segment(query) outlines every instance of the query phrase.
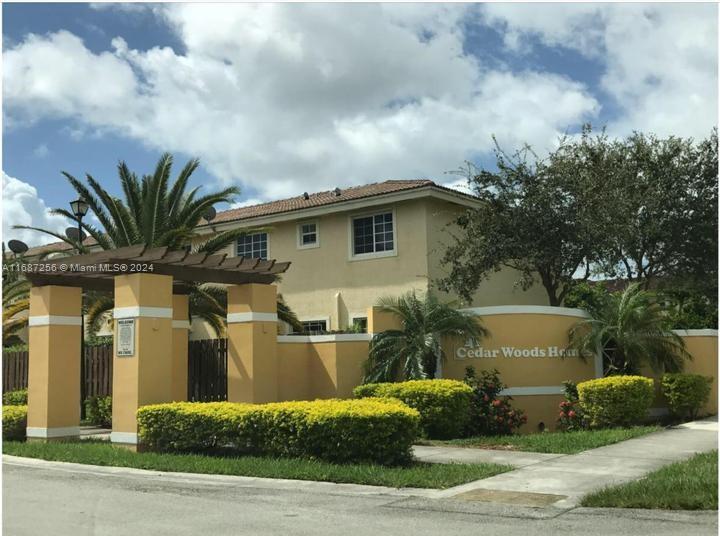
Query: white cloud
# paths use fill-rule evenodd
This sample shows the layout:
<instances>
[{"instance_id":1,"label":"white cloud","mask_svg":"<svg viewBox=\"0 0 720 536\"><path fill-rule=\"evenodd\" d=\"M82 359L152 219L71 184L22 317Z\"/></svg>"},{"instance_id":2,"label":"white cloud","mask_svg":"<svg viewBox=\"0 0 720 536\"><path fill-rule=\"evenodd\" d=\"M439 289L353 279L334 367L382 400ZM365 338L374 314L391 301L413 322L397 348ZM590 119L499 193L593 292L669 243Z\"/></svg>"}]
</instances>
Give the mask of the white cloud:
<instances>
[{"instance_id":1,"label":"white cloud","mask_svg":"<svg viewBox=\"0 0 720 536\"><path fill-rule=\"evenodd\" d=\"M491 147L493 133L505 147L527 141L541 149L552 146L560 132L597 117L600 105L587 86L551 73L491 69L463 51L465 18L476 9L468 5L322 4L166 4L156 9L186 47L183 54L159 46L145 51L131 49L121 37L113 38L114 53L93 54L76 36L64 31L44 36L31 35L4 53L5 104L8 117L15 122L50 116L70 119L79 132L113 131L141 141L155 150L180 151L197 156L221 182L250 186L260 200L391 178L431 177L449 183L445 172ZM522 52L530 32L552 45L570 46L607 63L603 85L626 109L624 117L612 126L619 131L635 128L705 135L716 114L714 67L707 67L716 47L705 45L715 34L713 18L683 7L625 6L505 6L486 5L486 16L507 29L507 42ZM640 20L644 9L653 15Z\"/></svg>"},{"instance_id":2,"label":"white cloud","mask_svg":"<svg viewBox=\"0 0 720 536\"><path fill-rule=\"evenodd\" d=\"M43 228L61 233L68 225L66 218L51 214L43 199L39 198L36 188L18 179L9 176L3 170L2 175L2 220L3 230L2 235L5 242L11 239L21 240L30 246L39 245L57 240L42 233L30 230L13 229L13 225L23 225Z\"/></svg>"},{"instance_id":3,"label":"white cloud","mask_svg":"<svg viewBox=\"0 0 720 536\"><path fill-rule=\"evenodd\" d=\"M608 126L611 132L622 135L634 130L642 130L664 135L706 137L717 122L718 109L717 96L718 75L717 70L718 9L716 4L624 4L510 4L494 3L484 5L483 13L489 23L504 26L505 43L509 48L522 52L528 50L529 38L534 37L551 46L563 46L577 50L586 56L600 60L606 68L601 81L603 89L617 100L623 111L622 115Z\"/></svg>"}]
</instances>

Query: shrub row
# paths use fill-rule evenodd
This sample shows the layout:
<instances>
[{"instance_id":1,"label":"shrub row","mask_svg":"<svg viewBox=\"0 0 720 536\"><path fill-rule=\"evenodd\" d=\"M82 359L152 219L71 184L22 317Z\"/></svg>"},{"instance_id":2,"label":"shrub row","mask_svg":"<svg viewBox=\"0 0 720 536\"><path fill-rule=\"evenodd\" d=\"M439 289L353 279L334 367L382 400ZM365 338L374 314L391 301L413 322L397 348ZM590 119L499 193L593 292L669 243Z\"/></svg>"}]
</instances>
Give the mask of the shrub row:
<instances>
[{"instance_id":1,"label":"shrub row","mask_svg":"<svg viewBox=\"0 0 720 536\"><path fill-rule=\"evenodd\" d=\"M696 374L678 373L664 374L661 380L662 390L672 414L677 417L682 418L689 417L691 420L696 418L700 410L708 401L711 390L712 378Z\"/></svg>"},{"instance_id":2,"label":"shrub row","mask_svg":"<svg viewBox=\"0 0 720 536\"><path fill-rule=\"evenodd\" d=\"M27 406L23 405L8 405L2 407L2 436L3 440L24 440L26 435L27 417Z\"/></svg>"},{"instance_id":3,"label":"shrub row","mask_svg":"<svg viewBox=\"0 0 720 536\"><path fill-rule=\"evenodd\" d=\"M398 401L383 399L343 400L322 400L263 404L209 403L174 403L145 406L138 409L137 416L141 443L152 449L163 451L198 452L229 447L250 454L290 457L306 457L341 463L356 462L368 462L390 465L403 464L411 461L411 447L418 434L419 413Z\"/></svg>"},{"instance_id":4,"label":"shrub row","mask_svg":"<svg viewBox=\"0 0 720 536\"><path fill-rule=\"evenodd\" d=\"M359 386L354 389L354 395L358 398L371 397L396 398L419 412L422 432L428 438L453 438L461 436L467 424L470 414L471 402L473 391L467 384L454 380L436 379L438 380L415 380L397 383L383 383L367 384Z\"/></svg>"},{"instance_id":5,"label":"shrub row","mask_svg":"<svg viewBox=\"0 0 720 536\"><path fill-rule=\"evenodd\" d=\"M27 389L21 389L19 390L11 391L4 393L2 397L2 401L3 405L27 405L28 401L28 393Z\"/></svg>"}]
</instances>

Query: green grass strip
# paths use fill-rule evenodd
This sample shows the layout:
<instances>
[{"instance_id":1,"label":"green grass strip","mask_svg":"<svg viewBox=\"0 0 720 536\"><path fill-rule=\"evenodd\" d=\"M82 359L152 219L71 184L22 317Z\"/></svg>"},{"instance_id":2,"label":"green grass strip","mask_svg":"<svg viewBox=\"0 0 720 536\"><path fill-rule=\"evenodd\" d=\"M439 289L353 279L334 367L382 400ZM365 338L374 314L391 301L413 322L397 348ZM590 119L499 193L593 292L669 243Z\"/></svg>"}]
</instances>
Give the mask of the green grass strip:
<instances>
[{"instance_id":1,"label":"green grass strip","mask_svg":"<svg viewBox=\"0 0 720 536\"><path fill-rule=\"evenodd\" d=\"M442 441L432 440L426 440L419 443L424 445L500 449L546 453L572 454L645 435L660 430L660 426L636 426L638 427L612 429L592 430L585 430L570 432L549 432L500 436L483 436Z\"/></svg>"},{"instance_id":2,"label":"green grass strip","mask_svg":"<svg viewBox=\"0 0 720 536\"><path fill-rule=\"evenodd\" d=\"M651 473L639 480L616 486L609 487L584 497L581 506L594 507L634 508L680 510L718 510L718 450L706 453L698 454L686 461L671 464Z\"/></svg>"},{"instance_id":3,"label":"green grass strip","mask_svg":"<svg viewBox=\"0 0 720 536\"><path fill-rule=\"evenodd\" d=\"M441 464L415 463L406 467L389 467L365 464L342 465L307 459L253 457L249 456L233 457L208 456L195 454L169 454L148 452L138 453L103 442L86 440L79 442L3 442L3 454L48 460L104 466L128 467L148 470L306 480L386 486L391 487L409 487L442 489L488 477L513 469L509 466L493 464Z\"/></svg>"}]
</instances>

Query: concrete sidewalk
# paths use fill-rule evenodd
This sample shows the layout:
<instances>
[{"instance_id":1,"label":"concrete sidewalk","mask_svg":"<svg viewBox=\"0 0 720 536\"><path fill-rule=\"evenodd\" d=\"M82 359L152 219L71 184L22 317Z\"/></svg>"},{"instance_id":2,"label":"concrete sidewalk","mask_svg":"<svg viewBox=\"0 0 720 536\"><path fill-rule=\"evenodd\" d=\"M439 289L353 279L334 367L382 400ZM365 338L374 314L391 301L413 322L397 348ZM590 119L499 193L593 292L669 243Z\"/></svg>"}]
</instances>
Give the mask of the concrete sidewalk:
<instances>
[{"instance_id":1,"label":"concrete sidewalk","mask_svg":"<svg viewBox=\"0 0 720 536\"><path fill-rule=\"evenodd\" d=\"M576 507L584 495L604 487L637 479L665 465L686 459L697 453L718 449L718 427L716 417L685 424L637 438L571 455L555 455L532 463L530 457L517 457L520 462L529 462L512 471L439 492L440 497L465 498L469 500L508 502L520 505L535 506L544 505L566 509ZM494 463L514 463L509 455L521 453L501 451L504 461ZM455 461L468 462L468 454L459 453ZM477 461L494 461L483 452ZM431 457L426 457L427 461L433 461Z\"/></svg>"}]
</instances>

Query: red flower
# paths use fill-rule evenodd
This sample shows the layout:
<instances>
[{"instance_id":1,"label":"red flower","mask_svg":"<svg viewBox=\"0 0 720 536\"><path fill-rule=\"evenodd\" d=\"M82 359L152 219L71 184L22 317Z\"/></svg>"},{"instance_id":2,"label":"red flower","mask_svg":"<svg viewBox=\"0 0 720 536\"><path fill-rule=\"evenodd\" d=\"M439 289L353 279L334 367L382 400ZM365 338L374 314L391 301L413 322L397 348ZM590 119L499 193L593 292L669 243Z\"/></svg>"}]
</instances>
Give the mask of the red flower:
<instances>
[{"instance_id":1,"label":"red flower","mask_svg":"<svg viewBox=\"0 0 720 536\"><path fill-rule=\"evenodd\" d=\"M568 412L568 416L571 418L575 417L576 415L575 411L571 410Z\"/></svg>"},{"instance_id":2,"label":"red flower","mask_svg":"<svg viewBox=\"0 0 720 536\"><path fill-rule=\"evenodd\" d=\"M496 407L500 406L501 402L500 400L494 400L492 403L493 406Z\"/></svg>"}]
</instances>

